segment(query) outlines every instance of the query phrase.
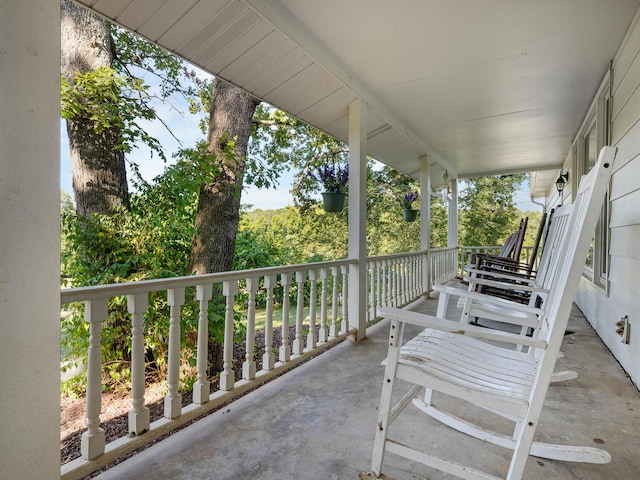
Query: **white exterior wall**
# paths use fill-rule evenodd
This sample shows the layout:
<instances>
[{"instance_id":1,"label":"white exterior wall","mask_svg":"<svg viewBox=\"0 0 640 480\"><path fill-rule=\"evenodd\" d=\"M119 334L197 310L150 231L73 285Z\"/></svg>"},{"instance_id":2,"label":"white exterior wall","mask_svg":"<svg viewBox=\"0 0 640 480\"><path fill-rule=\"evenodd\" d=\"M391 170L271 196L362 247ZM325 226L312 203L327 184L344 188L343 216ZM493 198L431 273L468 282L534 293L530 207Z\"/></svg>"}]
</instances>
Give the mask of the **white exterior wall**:
<instances>
[{"instance_id":1,"label":"white exterior wall","mask_svg":"<svg viewBox=\"0 0 640 480\"><path fill-rule=\"evenodd\" d=\"M632 378L636 385L640 385L640 17L637 13L631 26L614 59L612 91L613 98L612 119L612 144L618 148L610 191L610 247L609 292L595 285L585 277L581 281L576 303L608 347ZM628 314L631 325L630 344L622 344L620 336L616 334L616 322Z\"/></svg>"},{"instance_id":2,"label":"white exterior wall","mask_svg":"<svg viewBox=\"0 0 640 480\"><path fill-rule=\"evenodd\" d=\"M60 89L60 5L58 0L36 2L16 0L0 0L0 366L0 479L55 479L60 477L59 425L60 297L59 287L60 275L59 253L60 249L59 129Z\"/></svg>"}]
</instances>

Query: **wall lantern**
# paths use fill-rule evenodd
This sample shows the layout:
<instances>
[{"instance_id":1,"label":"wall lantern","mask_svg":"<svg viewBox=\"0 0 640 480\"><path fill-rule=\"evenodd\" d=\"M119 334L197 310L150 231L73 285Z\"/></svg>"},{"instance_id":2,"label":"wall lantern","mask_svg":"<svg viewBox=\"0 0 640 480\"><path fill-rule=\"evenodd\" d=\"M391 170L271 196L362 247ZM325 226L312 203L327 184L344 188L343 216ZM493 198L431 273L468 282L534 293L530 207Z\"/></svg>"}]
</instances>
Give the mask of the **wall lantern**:
<instances>
[{"instance_id":1,"label":"wall lantern","mask_svg":"<svg viewBox=\"0 0 640 480\"><path fill-rule=\"evenodd\" d=\"M569 174L568 172L564 174L561 173L555 183L556 187L557 190L559 195L562 195L562 192L564 189L568 180Z\"/></svg>"}]
</instances>

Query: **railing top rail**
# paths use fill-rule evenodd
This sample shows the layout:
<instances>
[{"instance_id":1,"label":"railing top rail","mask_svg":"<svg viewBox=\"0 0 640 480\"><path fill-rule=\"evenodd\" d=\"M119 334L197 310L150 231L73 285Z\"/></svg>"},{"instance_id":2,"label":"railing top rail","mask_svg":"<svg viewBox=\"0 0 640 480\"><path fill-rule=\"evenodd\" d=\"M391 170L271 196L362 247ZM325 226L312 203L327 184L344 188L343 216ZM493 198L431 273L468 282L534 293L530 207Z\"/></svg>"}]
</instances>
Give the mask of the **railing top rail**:
<instances>
[{"instance_id":1,"label":"railing top rail","mask_svg":"<svg viewBox=\"0 0 640 480\"><path fill-rule=\"evenodd\" d=\"M425 254L429 251L427 250L421 250L417 251L406 252L393 254L375 256L367 257L367 262L385 260L396 259L405 257L409 256L413 256Z\"/></svg>"},{"instance_id":2,"label":"railing top rail","mask_svg":"<svg viewBox=\"0 0 640 480\"><path fill-rule=\"evenodd\" d=\"M459 250L457 249L462 248L464 247L460 247L456 246L457 247L450 247L432 248L431 247L430 252L435 253L448 251Z\"/></svg>"},{"instance_id":3,"label":"railing top rail","mask_svg":"<svg viewBox=\"0 0 640 480\"><path fill-rule=\"evenodd\" d=\"M210 284L249 278L257 278L272 274L291 273L302 270L309 270L334 267L358 263L354 258L333 261L262 268L257 269L239 270L208 274L138 281L115 284L101 285L64 289L61 290L61 305L81 301L98 299L126 295L145 293L162 290Z\"/></svg>"}]
</instances>

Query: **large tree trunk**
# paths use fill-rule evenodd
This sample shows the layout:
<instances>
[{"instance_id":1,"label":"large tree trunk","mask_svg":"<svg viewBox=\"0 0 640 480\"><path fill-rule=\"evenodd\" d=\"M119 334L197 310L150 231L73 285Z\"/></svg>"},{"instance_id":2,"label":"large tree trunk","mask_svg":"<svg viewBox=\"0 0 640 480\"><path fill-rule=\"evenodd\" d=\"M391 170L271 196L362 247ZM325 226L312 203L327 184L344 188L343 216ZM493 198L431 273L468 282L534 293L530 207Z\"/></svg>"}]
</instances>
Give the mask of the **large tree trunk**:
<instances>
[{"instance_id":1,"label":"large tree trunk","mask_svg":"<svg viewBox=\"0 0 640 480\"><path fill-rule=\"evenodd\" d=\"M210 151L215 154L215 164L212 169L214 173L209 181L201 185L189 263L189 271L199 274L227 271L232 268L236 236L239 221L240 195L242 190L247 148L255 109L259 104L258 100L237 88L215 79L213 83L207 139ZM218 343L210 332L210 337L208 357L211 375L219 372L223 366L222 344ZM225 306L219 289L214 289L214 296L221 305Z\"/></svg>"},{"instance_id":2,"label":"large tree trunk","mask_svg":"<svg viewBox=\"0 0 640 480\"><path fill-rule=\"evenodd\" d=\"M215 167L216 173L211 180L201 186L195 225L196 231L194 235L191 249L189 271L199 274L212 273L230 270L232 266L236 235L239 221L240 197L242 189L246 155L254 111L259 104L258 99L215 78L213 83L210 115L207 139L210 151L215 154Z\"/></svg>"},{"instance_id":3,"label":"large tree trunk","mask_svg":"<svg viewBox=\"0 0 640 480\"><path fill-rule=\"evenodd\" d=\"M77 213L85 216L95 212L109 214L117 206L130 207L126 174L124 152L115 148L120 142L120 129L106 129L100 134L96 133L92 127L93 123L87 118L76 118L67 122L67 130L69 139L73 188ZM86 73L101 67L111 67L113 60L113 42L107 22L68 0L61 0L61 68L63 77L73 86L76 73Z\"/></svg>"}]
</instances>

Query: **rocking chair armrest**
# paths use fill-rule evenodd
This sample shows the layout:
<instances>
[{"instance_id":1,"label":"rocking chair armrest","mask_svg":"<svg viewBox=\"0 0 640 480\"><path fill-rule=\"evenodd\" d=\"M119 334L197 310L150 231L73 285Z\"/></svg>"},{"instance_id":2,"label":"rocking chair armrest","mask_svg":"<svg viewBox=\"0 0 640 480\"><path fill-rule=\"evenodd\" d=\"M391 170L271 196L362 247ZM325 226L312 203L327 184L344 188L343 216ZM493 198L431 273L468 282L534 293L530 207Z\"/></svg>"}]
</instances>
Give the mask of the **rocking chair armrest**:
<instances>
[{"instance_id":1,"label":"rocking chair armrest","mask_svg":"<svg viewBox=\"0 0 640 480\"><path fill-rule=\"evenodd\" d=\"M379 309L381 317L425 328L447 332L459 335L464 335L481 339L533 347L533 348L546 349L547 345L546 341L540 339L498 330L494 330L449 320L394 307L383 307Z\"/></svg>"},{"instance_id":2,"label":"rocking chair armrest","mask_svg":"<svg viewBox=\"0 0 640 480\"><path fill-rule=\"evenodd\" d=\"M433 290L436 291L454 296L467 298L502 308L519 311L530 314L539 315L543 313L542 309L532 306L515 302L509 300L494 296L448 286L440 285L433 285Z\"/></svg>"},{"instance_id":3,"label":"rocking chair armrest","mask_svg":"<svg viewBox=\"0 0 640 480\"><path fill-rule=\"evenodd\" d=\"M534 270L530 270L530 266L525 264L517 263L490 262L488 263L484 263L476 267L471 267L480 270L489 272L493 271L509 273L513 275L523 276L527 277L531 276L530 271Z\"/></svg>"},{"instance_id":4,"label":"rocking chair armrest","mask_svg":"<svg viewBox=\"0 0 640 480\"><path fill-rule=\"evenodd\" d=\"M525 284L533 284L535 281L535 279L519 275L512 272L502 271L498 271L490 270L490 271L474 269L465 269L466 274L474 274L489 277L507 280L512 281L522 282ZM471 280L474 281L480 277L471 277Z\"/></svg>"},{"instance_id":5,"label":"rocking chair armrest","mask_svg":"<svg viewBox=\"0 0 640 480\"><path fill-rule=\"evenodd\" d=\"M516 290L529 292L542 293L548 293L548 291L542 288L529 284L524 284L514 283L475 277L469 277L465 276L462 278L470 283L496 288L507 290Z\"/></svg>"}]
</instances>

